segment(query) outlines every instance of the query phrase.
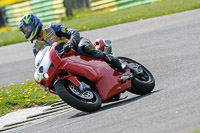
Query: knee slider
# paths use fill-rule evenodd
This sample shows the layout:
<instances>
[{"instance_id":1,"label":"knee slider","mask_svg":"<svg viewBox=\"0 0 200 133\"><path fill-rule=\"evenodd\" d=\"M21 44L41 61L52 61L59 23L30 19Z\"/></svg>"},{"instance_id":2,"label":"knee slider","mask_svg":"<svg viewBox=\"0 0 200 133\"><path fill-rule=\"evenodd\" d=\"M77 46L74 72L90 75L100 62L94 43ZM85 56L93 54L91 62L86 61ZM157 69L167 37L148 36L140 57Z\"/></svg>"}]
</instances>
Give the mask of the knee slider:
<instances>
[{"instance_id":1,"label":"knee slider","mask_svg":"<svg viewBox=\"0 0 200 133\"><path fill-rule=\"evenodd\" d=\"M96 52L96 50L94 46L92 45L88 45L84 46L83 50L84 48L84 52L86 52L88 54L95 54Z\"/></svg>"}]
</instances>

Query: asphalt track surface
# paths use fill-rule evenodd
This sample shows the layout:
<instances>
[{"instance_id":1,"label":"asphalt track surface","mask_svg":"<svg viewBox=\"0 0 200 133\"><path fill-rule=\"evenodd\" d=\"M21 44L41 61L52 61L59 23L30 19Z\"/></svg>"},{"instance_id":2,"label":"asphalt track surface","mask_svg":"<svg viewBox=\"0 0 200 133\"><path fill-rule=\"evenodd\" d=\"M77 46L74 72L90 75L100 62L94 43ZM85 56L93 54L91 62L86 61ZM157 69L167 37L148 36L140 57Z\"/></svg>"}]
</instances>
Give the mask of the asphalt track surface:
<instances>
[{"instance_id":1,"label":"asphalt track surface","mask_svg":"<svg viewBox=\"0 0 200 133\"><path fill-rule=\"evenodd\" d=\"M113 50L116 56L122 56L129 57L141 63L149 69L153 74L156 80L156 86L153 93L143 96L139 96L127 93L129 97L127 99L117 102L103 105L101 110L93 113L85 113L74 109L58 116L44 121L38 121L34 122L30 125L9 131L9 132L26 133L81 133L156 133L191 133L195 130L200 129L200 86L199 88L200 75L200 10L193 10L185 12L129 23L109 27L91 31L81 32L81 36L85 36L93 41L97 38L104 38L112 40ZM31 45L26 43L19 44L0 48L0 69L0 81L1 85L10 83L11 82L19 83L24 81L28 78L33 80L34 64L33 58L31 50Z\"/></svg>"}]
</instances>

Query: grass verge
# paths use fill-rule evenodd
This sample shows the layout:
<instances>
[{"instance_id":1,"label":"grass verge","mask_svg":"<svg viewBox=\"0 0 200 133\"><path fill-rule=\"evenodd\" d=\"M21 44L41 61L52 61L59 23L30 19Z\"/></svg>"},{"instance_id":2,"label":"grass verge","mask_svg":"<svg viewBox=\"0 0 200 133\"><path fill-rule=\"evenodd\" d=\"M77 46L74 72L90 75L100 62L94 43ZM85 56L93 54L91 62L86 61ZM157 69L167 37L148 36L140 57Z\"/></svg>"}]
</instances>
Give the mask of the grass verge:
<instances>
[{"instance_id":1,"label":"grass verge","mask_svg":"<svg viewBox=\"0 0 200 133\"><path fill-rule=\"evenodd\" d=\"M36 106L41 105L48 105L57 101L60 99L58 96L51 94L47 93L44 89L40 88L35 82L27 82L29 83L15 85L11 83L11 85L6 87L0 88L0 116L4 115L9 112L10 112L23 108L27 108Z\"/></svg>"},{"instance_id":2,"label":"grass verge","mask_svg":"<svg viewBox=\"0 0 200 133\"><path fill-rule=\"evenodd\" d=\"M192 133L200 133L200 128L199 130L196 130Z\"/></svg>"},{"instance_id":3,"label":"grass verge","mask_svg":"<svg viewBox=\"0 0 200 133\"><path fill-rule=\"evenodd\" d=\"M200 8L200 1L198 0L161 0L161 1L139 6L133 7L127 9L121 10L114 12L108 12L104 11L100 12L93 12L89 9L83 9L78 11L74 11L74 17L67 17L63 19L62 23L69 27L76 29L80 31L95 29L113 25L129 22L150 18L158 16L166 15L184 11L189 10ZM2 46L26 41L22 34L18 31L10 31L10 30L6 32L0 32L0 46Z\"/></svg>"},{"instance_id":4,"label":"grass verge","mask_svg":"<svg viewBox=\"0 0 200 133\"><path fill-rule=\"evenodd\" d=\"M120 10L115 12L99 13L90 15L90 14L86 17L82 17L74 19L72 19L69 21L63 21L63 23L67 26L72 27L79 30L79 31L95 29L113 25L130 22L160 16L171 14L188 10L200 8L200 1L198 0L161 0L163 1L156 2L150 3L152 4L147 4L129 8L128 9Z\"/></svg>"}]
</instances>

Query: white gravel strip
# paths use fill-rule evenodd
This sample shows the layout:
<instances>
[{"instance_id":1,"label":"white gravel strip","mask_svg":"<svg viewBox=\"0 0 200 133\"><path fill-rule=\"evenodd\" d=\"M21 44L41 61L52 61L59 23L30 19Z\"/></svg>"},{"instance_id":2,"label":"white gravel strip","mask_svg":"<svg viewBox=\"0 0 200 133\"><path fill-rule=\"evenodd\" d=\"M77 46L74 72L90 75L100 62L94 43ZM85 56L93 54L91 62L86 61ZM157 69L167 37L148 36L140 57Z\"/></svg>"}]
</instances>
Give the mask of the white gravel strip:
<instances>
[{"instance_id":1,"label":"white gravel strip","mask_svg":"<svg viewBox=\"0 0 200 133\"><path fill-rule=\"evenodd\" d=\"M50 108L50 106L43 106L41 107L35 107L31 108L23 109L13 112L9 113L4 116L0 117L0 129L4 127L5 125L12 124L18 122L20 122L26 120L27 117L35 115L44 112L42 111L48 108Z\"/></svg>"}]
</instances>

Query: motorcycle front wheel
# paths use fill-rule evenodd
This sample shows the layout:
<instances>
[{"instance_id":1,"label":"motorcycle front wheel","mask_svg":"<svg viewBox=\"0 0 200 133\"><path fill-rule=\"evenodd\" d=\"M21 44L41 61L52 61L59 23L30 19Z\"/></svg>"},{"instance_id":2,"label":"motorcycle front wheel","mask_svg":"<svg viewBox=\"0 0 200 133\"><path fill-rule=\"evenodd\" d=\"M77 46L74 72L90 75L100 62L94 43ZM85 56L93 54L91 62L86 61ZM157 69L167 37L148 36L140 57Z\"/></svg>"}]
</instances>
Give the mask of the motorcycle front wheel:
<instances>
[{"instance_id":1,"label":"motorcycle front wheel","mask_svg":"<svg viewBox=\"0 0 200 133\"><path fill-rule=\"evenodd\" d=\"M128 63L133 63L141 66L141 67L143 71L141 74L135 76L135 78L132 78L132 86L128 91L135 94L140 95L144 95L149 93L154 89L155 85L155 80L153 76L149 70L139 63L131 59L124 57L117 57L120 59Z\"/></svg>"},{"instance_id":2,"label":"motorcycle front wheel","mask_svg":"<svg viewBox=\"0 0 200 133\"><path fill-rule=\"evenodd\" d=\"M91 89L91 91L93 94L93 98L88 100L89 99L86 99L79 97L76 95L71 91L70 91L69 87L75 87L73 88L77 87L72 83L68 81L66 83L66 80L61 80L56 83L55 88L56 92L61 99L69 105L79 110L86 112L93 112L99 110L101 107L102 102L101 98L97 92L95 90Z\"/></svg>"}]
</instances>

